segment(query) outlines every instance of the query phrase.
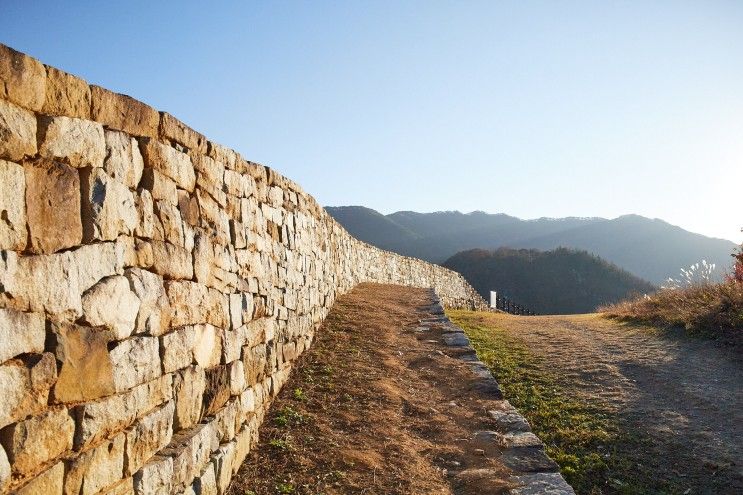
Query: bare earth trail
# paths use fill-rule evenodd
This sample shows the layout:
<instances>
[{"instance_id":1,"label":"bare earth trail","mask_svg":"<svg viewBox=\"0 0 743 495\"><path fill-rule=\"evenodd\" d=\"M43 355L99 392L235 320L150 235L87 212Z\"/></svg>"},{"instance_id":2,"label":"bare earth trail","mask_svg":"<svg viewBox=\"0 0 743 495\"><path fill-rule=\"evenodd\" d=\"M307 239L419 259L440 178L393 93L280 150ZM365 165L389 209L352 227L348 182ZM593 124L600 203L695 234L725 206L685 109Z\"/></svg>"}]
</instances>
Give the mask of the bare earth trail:
<instances>
[{"instance_id":1,"label":"bare earth trail","mask_svg":"<svg viewBox=\"0 0 743 495\"><path fill-rule=\"evenodd\" d=\"M500 314L472 313L490 328L504 329L510 338L523 343L543 367L555 375L561 385L580 400L597 401L618 417L625 429L648 437L654 451L637 457L645 462L656 463L659 476L689 488L689 493L743 493L743 368L740 349L711 340L689 336L682 331L665 330L620 323L595 315L524 317Z\"/></svg>"},{"instance_id":2,"label":"bare earth trail","mask_svg":"<svg viewBox=\"0 0 743 495\"><path fill-rule=\"evenodd\" d=\"M465 348L442 343L453 335L442 311L432 309L432 291L387 285L363 284L338 299L310 349L300 358L288 381L271 406L260 429L260 441L234 478L228 495L300 494L304 495L357 494L411 495L436 494L480 495L506 493L522 484L522 479L557 480L557 465L538 447L497 443L505 424L490 416L488 411L507 412L509 407L488 372L487 379L473 370L474 353L468 346L470 360L462 359ZM569 486L551 493L573 493ZM544 493L518 490L512 493ZM515 412L504 416L513 421Z\"/></svg>"}]
</instances>

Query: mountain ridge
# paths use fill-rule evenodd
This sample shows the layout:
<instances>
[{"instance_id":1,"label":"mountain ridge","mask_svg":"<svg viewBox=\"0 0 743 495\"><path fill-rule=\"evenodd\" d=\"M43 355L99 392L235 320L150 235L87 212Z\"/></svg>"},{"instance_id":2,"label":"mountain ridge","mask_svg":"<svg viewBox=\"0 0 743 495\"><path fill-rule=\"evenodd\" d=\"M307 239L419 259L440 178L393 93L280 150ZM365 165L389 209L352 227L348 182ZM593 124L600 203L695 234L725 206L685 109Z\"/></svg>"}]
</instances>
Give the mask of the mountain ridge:
<instances>
[{"instance_id":1,"label":"mountain ridge","mask_svg":"<svg viewBox=\"0 0 743 495\"><path fill-rule=\"evenodd\" d=\"M492 214L479 211L464 213L454 210L425 213L402 211L384 215L368 207L326 207L327 211L357 238L387 250L441 264L455 253L471 249L496 249L501 247L548 250L564 247L588 251L639 277L657 285L664 283L668 277L677 277L680 270L704 259L717 265L716 273L718 277L731 265L731 254L736 247L735 243L724 239L714 238L691 232L657 218L649 218L635 214L627 214L611 219L599 217L545 217L525 220L503 213Z\"/></svg>"}]
</instances>

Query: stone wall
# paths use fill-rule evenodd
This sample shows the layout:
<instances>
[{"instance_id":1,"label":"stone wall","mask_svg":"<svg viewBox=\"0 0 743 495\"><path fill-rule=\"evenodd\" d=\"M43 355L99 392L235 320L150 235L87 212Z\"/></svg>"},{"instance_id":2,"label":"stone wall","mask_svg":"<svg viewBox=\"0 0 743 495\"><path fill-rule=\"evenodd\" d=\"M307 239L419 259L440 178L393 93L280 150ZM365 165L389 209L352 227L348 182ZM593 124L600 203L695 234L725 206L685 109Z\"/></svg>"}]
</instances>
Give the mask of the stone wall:
<instances>
[{"instance_id":1,"label":"stone wall","mask_svg":"<svg viewBox=\"0 0 743 495\"><path fill-rule=\"evenodd\" d=\"M294 182L211 141L173 118L129 97L110 92L0 45L0 398L0 493L90 495L98 493L222 493L256 439L257 429L270 402L285 381L295 359L306 349L336 297L364 280L434 288L445 304L454 307L484 307L484 302L460 275L438 266L386 252L355 240Z\"/></svg>"}]
</instances>

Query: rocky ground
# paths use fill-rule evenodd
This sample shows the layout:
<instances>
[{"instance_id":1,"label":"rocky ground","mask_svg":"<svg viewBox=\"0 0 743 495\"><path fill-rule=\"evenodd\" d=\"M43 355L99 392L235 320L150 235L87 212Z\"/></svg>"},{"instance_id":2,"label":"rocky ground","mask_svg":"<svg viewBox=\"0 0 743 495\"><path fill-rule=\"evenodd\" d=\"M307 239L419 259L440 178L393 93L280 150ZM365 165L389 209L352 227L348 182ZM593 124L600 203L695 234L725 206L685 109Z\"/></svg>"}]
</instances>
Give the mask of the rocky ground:
<instances>
[{"instance_id":1,"label":"rocky ground","mask_svg":"<svg viewBox=\"0 0 743 495\"><path fill-rule=\"evenodd\" d=\"M363 284L338 300L310 350L305 353L267 415L260 432L261 439L236 476L229 491L231 495L272 494L455 494L544 493L536 490L550 487L556 495L573 493L556 472L557 466L547 456L521 416L501 396L497 384L476 357L463 334L446 320L440 309L432 305L434 298L430 291L396 286Z\"/></svg>"}]
</instances>

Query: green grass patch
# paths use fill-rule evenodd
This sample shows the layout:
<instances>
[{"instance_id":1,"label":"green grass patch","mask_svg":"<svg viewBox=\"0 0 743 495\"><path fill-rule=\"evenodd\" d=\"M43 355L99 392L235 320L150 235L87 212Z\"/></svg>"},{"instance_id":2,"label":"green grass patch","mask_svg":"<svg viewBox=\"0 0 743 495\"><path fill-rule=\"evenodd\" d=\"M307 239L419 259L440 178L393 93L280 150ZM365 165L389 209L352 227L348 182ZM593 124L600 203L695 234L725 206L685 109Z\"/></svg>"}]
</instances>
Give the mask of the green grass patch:
<instances>
[{"instance_id":1,"label":"green grass patch","mask_svg":"<svg viewBox=\"0 0 743 495\"><path fill-rule=\"evenodd\" d=\"M681 489L656 478L653 468L640 462L637 454L650 451L646 440L633 432L624 430L619 419L604 404L576 399L567 386L558 379L559 369L550 368L530 352L526 345L503 329L485 325L478 313L466 311L449 311L446 315L466 332L480 359L488 366L500 385L506 398L528 419L534 432L545 442L547 454L558 463L562 473L578 494L661 494L684 493Z\"/></svg>"}]
</instances>

